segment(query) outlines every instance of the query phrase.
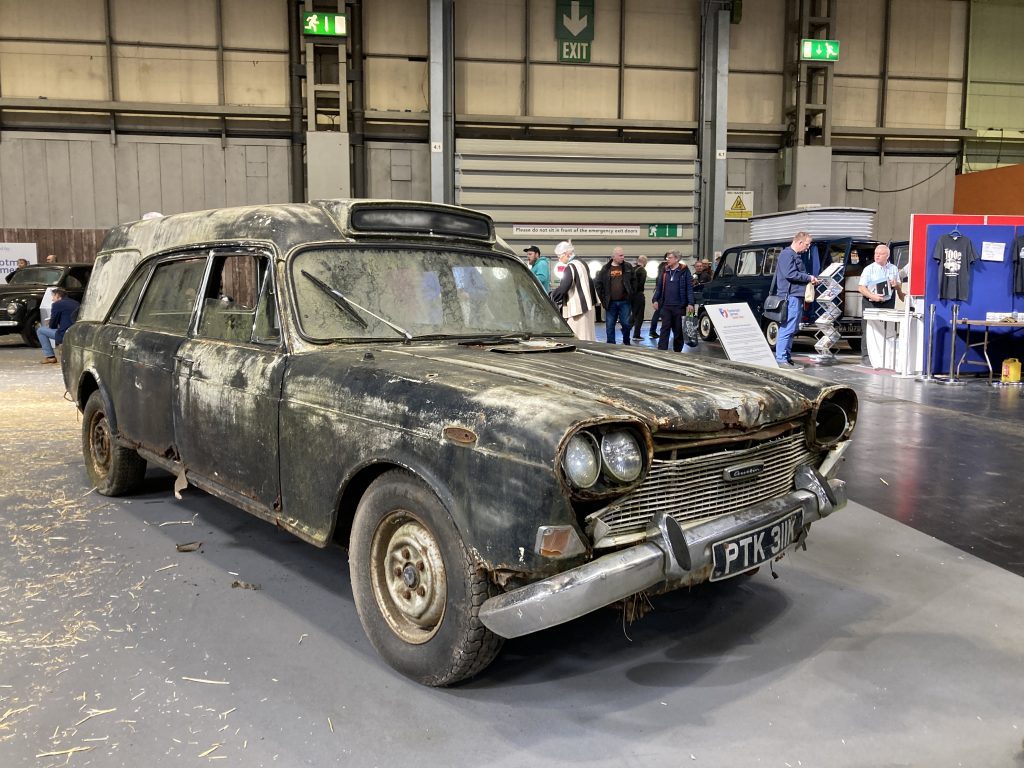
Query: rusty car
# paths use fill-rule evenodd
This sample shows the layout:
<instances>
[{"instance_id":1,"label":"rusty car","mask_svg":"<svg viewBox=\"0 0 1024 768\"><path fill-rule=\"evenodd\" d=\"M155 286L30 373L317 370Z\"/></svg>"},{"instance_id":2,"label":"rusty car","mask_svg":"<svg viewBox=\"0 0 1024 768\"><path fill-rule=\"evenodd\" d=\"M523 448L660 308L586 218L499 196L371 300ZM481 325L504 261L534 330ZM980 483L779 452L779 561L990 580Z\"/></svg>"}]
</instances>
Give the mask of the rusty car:
<instances>
[{"instance_id":1,"label":"rusty car","mask_svg":"<svg viewBox=\"0 0 1024 768\"><path fill-rule=\"evenodd\" d=\"M150 464L321 547L337 542L348 549L351 587L359 620L378 653L400 673L429 686L448 685L478 674L496 657L505 639L543 630L621 601L748 574L806 543L810 525L846 505L845 485L836 475L856 422L858 402L854 389L780 371L716 359L578 341L533 276L484 214L456 206L416 202L327 200L185 213L120 225L106 235L79 318L64 340L63 370L66 389L83 413L82 444L88 479L104 495L132 494Z\"/></svg>"}]
</instances>

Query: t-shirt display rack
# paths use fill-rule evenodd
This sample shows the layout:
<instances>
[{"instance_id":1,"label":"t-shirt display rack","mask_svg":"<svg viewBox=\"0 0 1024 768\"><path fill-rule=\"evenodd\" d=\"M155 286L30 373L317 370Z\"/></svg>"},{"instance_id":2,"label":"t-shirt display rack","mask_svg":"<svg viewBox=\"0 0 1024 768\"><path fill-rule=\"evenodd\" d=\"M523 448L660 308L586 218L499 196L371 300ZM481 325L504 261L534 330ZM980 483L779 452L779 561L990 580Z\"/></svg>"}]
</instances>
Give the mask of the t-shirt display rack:
<instances>
[{"instance_id":1,"label":"t-shirt display rack","mask_svg":"<svg viewBox=\"0 0 1024 768\"><path fill-rule=\"evenodd\" d=\"M927 226L927 239L924 290L927 323L925 359L922 380L946 384L963 384L958 374L961 367L972 366L988 372L991 380L993 361L997 367L1005 359L1024 356L1024 325L1016 323L996 323L989 319L995 314L1019 313L1015 317L1024 317L1024 220L1019 221L964 225L952 224L931 224ZM970 326L988 325L984 344L971 343ZM959 331L965 332L966 338L960 340Z\"/></svg>"}]
</instances>

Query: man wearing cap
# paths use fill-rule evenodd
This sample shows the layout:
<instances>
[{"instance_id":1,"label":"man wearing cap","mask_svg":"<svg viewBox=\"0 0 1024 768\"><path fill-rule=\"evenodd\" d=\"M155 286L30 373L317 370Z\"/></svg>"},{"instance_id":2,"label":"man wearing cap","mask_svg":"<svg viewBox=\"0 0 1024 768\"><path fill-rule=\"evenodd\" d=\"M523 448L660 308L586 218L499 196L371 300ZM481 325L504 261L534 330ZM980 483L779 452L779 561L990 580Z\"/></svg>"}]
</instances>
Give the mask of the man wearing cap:
<instances>
[{"instance_id":1,"label":"man wearing cap","mask_svg":"<svg viewBox=\"0 0 1024 768\"><path fill-rule=\"evenodd\" d=\"M539 248L535 245L531 245L524 250L531 270L543 288L545 292L550 292L550 273L547 259L541 256Z\"/></svg>"},{"instance_id":2,"label":"man wearing cap","mask_svg":"<svg viewBox=\"0 0 1024 768\"><path fill-rule=\"evenodd\" d=\"M596 341L595 318L596 295L586 265L575 259L574 246L568 241L562 241L555 247L555 253L559 260L565 267L559 286L552 291L550 296L561 308L562 314L578 339L585 341Z\"/></svg>"}]
</instances>

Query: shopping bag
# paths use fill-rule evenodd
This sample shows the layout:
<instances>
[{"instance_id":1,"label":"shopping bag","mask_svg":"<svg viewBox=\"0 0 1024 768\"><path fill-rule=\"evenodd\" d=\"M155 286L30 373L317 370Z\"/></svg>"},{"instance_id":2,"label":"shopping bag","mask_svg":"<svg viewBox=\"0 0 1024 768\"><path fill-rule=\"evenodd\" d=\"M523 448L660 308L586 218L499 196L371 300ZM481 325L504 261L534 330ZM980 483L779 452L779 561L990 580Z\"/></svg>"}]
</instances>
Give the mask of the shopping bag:
<instances>
[{"instance_id":1,"label":"shopping bag","mask_svg":"<svg viewBox=\"0 0 1024 768\"><path fill-rule=\"evenodd\" d=\"M696 315L687 315L683 321L683 335L685 344L690 347L696 347L699 342L699 325Z\"/></svg>"}]
</instances>

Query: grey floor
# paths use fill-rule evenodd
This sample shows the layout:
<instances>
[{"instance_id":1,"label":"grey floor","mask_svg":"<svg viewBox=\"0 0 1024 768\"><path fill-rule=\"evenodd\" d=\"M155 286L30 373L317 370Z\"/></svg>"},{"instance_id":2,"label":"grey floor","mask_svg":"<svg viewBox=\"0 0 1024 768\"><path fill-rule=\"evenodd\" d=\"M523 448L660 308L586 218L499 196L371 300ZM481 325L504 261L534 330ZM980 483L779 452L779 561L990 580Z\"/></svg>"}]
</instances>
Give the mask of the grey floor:
<instances>
[{"instance_id":1,"label":"grey floor","mask_svg":"<svg viewBox=\"0 0 1024 768\"><path fill-rule=\"evenodd\" d=\"M352 603L344 551L315 549L192 488L175 501L170 477L152 471L144 495L114 500L89 493L80 458L80 422L53 366L37 366L38 352L0 341L0 397L6 415L0 481L0 766L190 766L218 761L239 766L549 766L1024 766L1024 581L1016 574L857 502L815 527L807 549L750 579L655 599L653 613L627 628L610 608L565 626L507 643L500 658L481 678L451 690L430 690L408 682L380 662L361 632ZM888 392L890 379L844 366L821 375L860 377L859 389ZM867 431L860 443L884 445L893 436ZM921 404L893 390L884 399L905 402L905 411ZM202 542L198 552L179 553L176 544ZM1004 514L1022 514L1018 495ZM941 419L940 406L929 405L924 415Z\"/></svg>"}]
</instances>

